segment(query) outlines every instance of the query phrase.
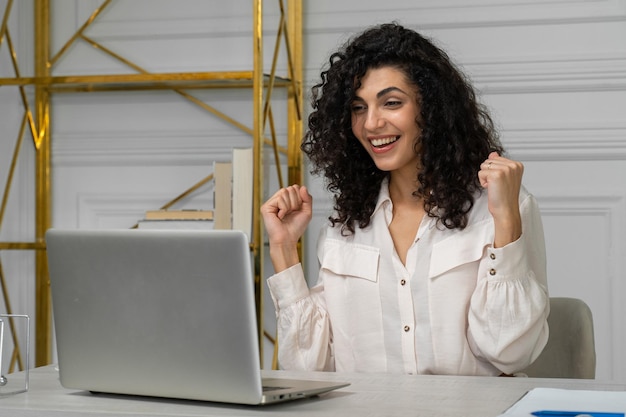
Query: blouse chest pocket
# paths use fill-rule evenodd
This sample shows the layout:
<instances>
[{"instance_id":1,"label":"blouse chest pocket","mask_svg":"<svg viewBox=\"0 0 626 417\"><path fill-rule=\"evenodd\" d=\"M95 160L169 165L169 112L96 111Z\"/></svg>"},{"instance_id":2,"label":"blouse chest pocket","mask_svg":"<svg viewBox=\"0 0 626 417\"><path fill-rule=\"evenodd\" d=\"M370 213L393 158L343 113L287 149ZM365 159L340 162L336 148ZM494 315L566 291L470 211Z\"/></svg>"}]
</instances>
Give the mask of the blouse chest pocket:
<instances>
[{"instance_id":1,"label":"blouse chest pocket","mask_svg":"<svg viewBox=\"0 0 626 417\"><path fill-rule=\"evenodd\" d=\"M450 237L437 243L433 246L432 250L429 274L429 278L435 278L462 266L468 266L479 261L483 256L485 248L493 243L493 229L490 222L481 222L470 227L461 232L457 233Z\"/></svg>"},{"instance_id":2,"label":"blouse chest pocket","mask_svg":"<svg viewBox=\"0 0 626 417\"><path fill-rule=\"evenodd\" d=\"M379 282L379 248L327 238L325 238L320 256L321 270L320 274L324 287L324 296L331 323L333 341L337 354L335 358L337 369L356 370L374 372L386 372L386 368L383 320Z\"/></svg>"},{"instance_id":3,"label":"blouse chest pocket","mask_svg":"<svg viewBox=\"0 0 626 417\"><path fill-rule=\"evenodd\" d=\"M322 271L338 276L358 278L364 279L373 282L377 282L378 277L379 259L379 249L375 247L360 244L348 243L339 240L331 239L326 239L320 261Z\"/></svg>"}]
</instances>

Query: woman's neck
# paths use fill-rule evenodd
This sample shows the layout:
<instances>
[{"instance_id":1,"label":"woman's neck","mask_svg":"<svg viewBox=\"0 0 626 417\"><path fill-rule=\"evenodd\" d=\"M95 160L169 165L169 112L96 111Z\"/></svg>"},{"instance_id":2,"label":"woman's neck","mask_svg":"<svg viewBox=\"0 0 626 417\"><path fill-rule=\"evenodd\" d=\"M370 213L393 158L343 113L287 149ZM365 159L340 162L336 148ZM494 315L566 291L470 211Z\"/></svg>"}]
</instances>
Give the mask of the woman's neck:
<instances>
[{"instance_id":1,"label":"woman's neck","mask_svg":"<svg viewBox=\"0 0 626 417\"><path fill-rule=\"evenodd\" d=\"M393 172L390 177L389 184L389 192L391 200L394 204L412 203L421 202L422 198L416 196L415 193L419 186L417 179L417 174L416 172L411 175L404 175L398 172Z\"/></svg>"}]
</instances>

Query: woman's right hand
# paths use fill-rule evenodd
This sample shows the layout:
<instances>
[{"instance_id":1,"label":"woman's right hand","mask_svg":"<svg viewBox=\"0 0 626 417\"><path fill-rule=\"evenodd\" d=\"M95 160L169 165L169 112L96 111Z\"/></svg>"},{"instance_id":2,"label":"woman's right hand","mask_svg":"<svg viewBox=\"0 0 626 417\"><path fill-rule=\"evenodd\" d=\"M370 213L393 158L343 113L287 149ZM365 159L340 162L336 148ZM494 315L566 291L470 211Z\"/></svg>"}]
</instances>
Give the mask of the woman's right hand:
<instances>
[{"instance_id":1,"label":"woman's right hand","mask_svg":"<svg viewBox=\"0 0 626 417\"><path fill-rule=\"evenodd\" d=\"M300 262L297 249L297 243L304 233L312 217L312 198L305 186L293 185L288 187L280 189L261 206L261 213L269 239L270 247L270 256L274 265L275 272L279 272Z\"/></svg>"}]
</instances>

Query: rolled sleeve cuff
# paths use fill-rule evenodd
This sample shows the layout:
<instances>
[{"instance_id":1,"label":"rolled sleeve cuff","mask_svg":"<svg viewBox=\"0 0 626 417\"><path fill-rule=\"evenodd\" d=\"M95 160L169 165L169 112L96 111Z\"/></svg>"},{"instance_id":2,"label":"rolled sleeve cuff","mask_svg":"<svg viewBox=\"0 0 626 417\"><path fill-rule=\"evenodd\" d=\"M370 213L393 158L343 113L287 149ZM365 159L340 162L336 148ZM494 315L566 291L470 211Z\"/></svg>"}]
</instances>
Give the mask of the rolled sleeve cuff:
<instances>
[{"instance_id":1,"label":"rolled sleeve cuff","mask_svg":"<svg viewBox=\"0 0 626 417\"><path fill-rule=\"evenodd\" d=\"M523 235L517 240L500 248L488 247L488 261L489 278L496 280L512 280L519 279L526 275L527 270L527 266L525 246L525 236Z\"/></svg>"},{"instance_id":2,"label":"rolled sleeve cuff","mask_svg":"<svg viewBox=\"0 0 626 417\"><path fill-rule=\"evenodd\" d=\"M270 277L267 281L271 296L275 306L276 311L285 308L308 296L309 291L301 264L299 263Z\"/></svg>"}]
</instances>

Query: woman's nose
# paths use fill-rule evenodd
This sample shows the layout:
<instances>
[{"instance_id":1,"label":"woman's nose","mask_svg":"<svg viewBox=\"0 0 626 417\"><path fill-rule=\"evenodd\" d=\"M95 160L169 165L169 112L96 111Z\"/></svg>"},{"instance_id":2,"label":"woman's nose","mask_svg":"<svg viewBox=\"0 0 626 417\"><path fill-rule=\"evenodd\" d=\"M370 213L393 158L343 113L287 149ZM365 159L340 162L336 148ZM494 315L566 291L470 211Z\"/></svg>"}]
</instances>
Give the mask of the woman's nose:
<instances>
[{"instance_id":1,"label":"woman's nose","mask_svg":"<svg viewBox=\"0 0 626 417\"><path fill-rule=\"evenodd\" d=\"M377 110L373 109L368 111L366 117L365 123L364 127L368 130L374 131L384 126L385 122L381 114Z\"/></svg>"}]
</instances>

